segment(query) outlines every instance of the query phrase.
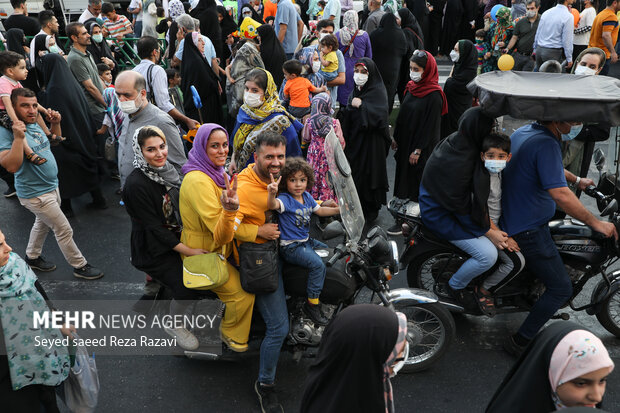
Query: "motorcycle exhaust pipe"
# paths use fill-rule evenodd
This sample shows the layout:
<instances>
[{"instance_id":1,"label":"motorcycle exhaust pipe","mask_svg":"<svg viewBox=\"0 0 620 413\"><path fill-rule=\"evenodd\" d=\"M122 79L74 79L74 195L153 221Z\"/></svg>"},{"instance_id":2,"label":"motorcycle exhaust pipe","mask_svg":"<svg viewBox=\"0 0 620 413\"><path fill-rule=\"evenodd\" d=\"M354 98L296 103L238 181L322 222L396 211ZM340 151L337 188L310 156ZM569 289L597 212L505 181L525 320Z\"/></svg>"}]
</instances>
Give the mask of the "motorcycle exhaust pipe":
<instances>
[{"instance_id":1,"label":"motorcycle exhaust pipe","mask_svg":"<svg viewBox=\"0 0 620 413\"><path fill-rule=\"evenodd\" d=\"M462 306L453 302L442 300L444 299L439 299L438 302L444 306L451 312L464 313L466 309Z\"/></svg>"}]
</instances>

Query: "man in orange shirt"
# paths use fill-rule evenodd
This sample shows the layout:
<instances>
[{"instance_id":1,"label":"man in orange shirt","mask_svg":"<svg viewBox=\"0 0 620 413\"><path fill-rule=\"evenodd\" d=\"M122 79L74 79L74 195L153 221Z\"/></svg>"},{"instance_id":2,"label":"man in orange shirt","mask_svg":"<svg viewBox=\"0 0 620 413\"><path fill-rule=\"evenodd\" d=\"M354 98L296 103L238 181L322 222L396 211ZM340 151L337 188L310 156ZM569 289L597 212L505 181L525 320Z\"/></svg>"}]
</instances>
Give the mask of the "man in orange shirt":
<instances>
[{"instance_id":1,"label":"man in orange shirt","mask_svg":"<svg viewBox=\"0 0 620 413\"><path fill-rule=\"evenodd\" d=\"M277 10L277 0L276 1L268 0L264 0L263 5L263 19L265 19L270 16L271 16L275 17Z\"/></svg>"},{"instance_id":2,"label":"man in orange shirt","mask_svg":"<svg viewBox=\"0 0 620 413\"><path fill-rule=\"evenodd\" d=\"M607 60L600 74L607 75L610 69L610 64L618 62L618 55L615 49L618 37L619 27L618 18L616 13L620 10L620 1L614 0L606 0L607 7L598 14L593 22L590 40L589 47L597 47L605 51Z\"/></svg>"}]
</instances>

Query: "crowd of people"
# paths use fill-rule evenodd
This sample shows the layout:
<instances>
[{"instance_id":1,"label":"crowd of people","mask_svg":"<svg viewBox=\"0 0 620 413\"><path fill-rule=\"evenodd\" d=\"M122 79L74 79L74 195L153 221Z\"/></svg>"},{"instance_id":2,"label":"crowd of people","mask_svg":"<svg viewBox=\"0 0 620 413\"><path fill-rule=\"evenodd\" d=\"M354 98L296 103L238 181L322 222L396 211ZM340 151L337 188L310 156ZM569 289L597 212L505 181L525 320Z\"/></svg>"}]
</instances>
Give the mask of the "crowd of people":
<instances>
[{"instance_id":1,"label":"crowd of people","mask_svg":"<svg viewBox=\"0 0 620 413\"><path fill-rule=\"evenodd\" d=\"M76 22L67 22L53 10L40 11L38 20L28 16L26 0L11 0L15 12L5 20L4 51L0 52L0 176L8 183L5 197L14 197L36 217L23 260L11 251L0 232L2 275L13 265L18 273L33 277L32 270L53 271L57 267L41 255L50 228L75 276L89 281L103 277L104 271L90 264L73 241L71 200L87 193L93 198L88 207L101 210L109 207L101 189L102 180L119 179L118 193L131 219L131 265L145 273L144 301L154 298L162 285L171 292L170 314L185 314L190 302L206 294L183 284L183 259L212 252L226 258L227 281L211 290L226 305L219 336L231 352L247 351L253 310L260 311L266 327L255 388L263 412L282 411L275 392L276 369L282 345L290 329L281 272L275 292L253 295L243 289L238 268L239 244L277 242L282 260L309 268L307 299L302 309L318 326L330 323L318 298L327 272L315 249L324 245L308 236L311 214L326 218L340 213L333 189L330 187L324 143L328 134L335 132L350 165L367 225L375 222L389 195L387 156L392 148L396 167L392 191L395 198L418 203L425 226L471 255L448 282L448 292L458 302L474 278L498 264L497 270L475 292L481 312L492 317L495 311L491 290L505 278L518 274L526 262L548 288L517 333L507 338L505 349L516 356L540 341L545 353L530 351L501 386L489 411L504 411L506 387L527 393L532 382L522 377L550 363L551 387L539 395L551 408L577 403L561 390L567 383L602 381L614 366L601 356L605 347L582 332L566 342L549 328L537 337L537 333L572 294L570 281L546 226L558 207L609 237L618 235L612 224L597 220L580 203L568 184L581 191L593 182L586 177L590 142L607 138L610 127L601 124L583 125L580 122L537 122L519 129L510 138L495 129L494 120L482 113L466 86L479 74L500 69L503 56L510 55L514 70L604 75L619 58L616 50L620 2L608 0L598 15L593 1L558 0L557 5L537 0L368 0L358 13L350 0L258 0L217 3L215 0L132 1L127 10L116 10L112 3L92 0ZM405 351L401 316L375 315L379 327L391 331L381 338L369 338L357 331L346 337L334 332L336 323L354 329L357 321L374 311L344 312L328 326L316 366L312 369L302 409L353 410L351 406L376 406L377 410L393 411L389 378ZM376 377L367 384L368 403L332 396L340 384L326 385L332 370L351 363L362 356L344 351L342 342L360 333L360 352L376 346L378 359L364 359ZM581 366L570 367L570 356L554 353L581 346L584 339L597 348L597 376ZM190 350L198 348L198 339L185 328L165 329L182 348ZM449 59L453 67L442 88L437 63ZM399 221L387 233L399 235ZM355 369L347 370L355 381L361 374ZM68 39L66 44L59 37L62 29ZM18 294L7 286L7 296ZM48 379L33 384L52 385Z\"/></svg>"}]
</instances>

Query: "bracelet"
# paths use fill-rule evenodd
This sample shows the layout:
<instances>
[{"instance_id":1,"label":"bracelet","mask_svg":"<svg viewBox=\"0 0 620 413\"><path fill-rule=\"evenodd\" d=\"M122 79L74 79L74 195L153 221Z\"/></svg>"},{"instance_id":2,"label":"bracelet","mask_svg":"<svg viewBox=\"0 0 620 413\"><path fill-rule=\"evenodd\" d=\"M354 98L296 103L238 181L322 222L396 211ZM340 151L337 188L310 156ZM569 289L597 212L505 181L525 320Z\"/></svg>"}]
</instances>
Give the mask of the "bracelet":
<instances>
[{"instance_id":1,"label":"bracelet","mask_svg":"<svg viewBox=\"0 0 620 413\"><path fill-rule=\"evenodd\" d=\"M575 186L578 186L581 180L581 177L577 177L575 182Z\"/></svg>"}]
</instances>

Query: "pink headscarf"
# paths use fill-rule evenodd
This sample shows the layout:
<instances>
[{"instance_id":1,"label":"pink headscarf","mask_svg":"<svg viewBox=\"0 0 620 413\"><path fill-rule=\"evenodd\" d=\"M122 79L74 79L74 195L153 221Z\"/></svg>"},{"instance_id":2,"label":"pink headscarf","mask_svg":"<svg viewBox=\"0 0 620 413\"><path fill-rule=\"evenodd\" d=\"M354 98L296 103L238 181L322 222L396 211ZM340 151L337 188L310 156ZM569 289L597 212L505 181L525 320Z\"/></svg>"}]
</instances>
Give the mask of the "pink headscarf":
<instances>
[{"instance_id":1,"label":"pink headscarf","mask_svg":"<svg viewBox=\"0 0 620 413\"><path fill-rule=\"evenodd\" d=\"M566 335L558 344L553 352L550 362L549 369L549 380L554 394L559 386L569 381L589 373L603 368L608 367L610 372L614 369L614 364L601 340L589 331L583 330L574 330Z\"/></svg>"}]
</instances>

